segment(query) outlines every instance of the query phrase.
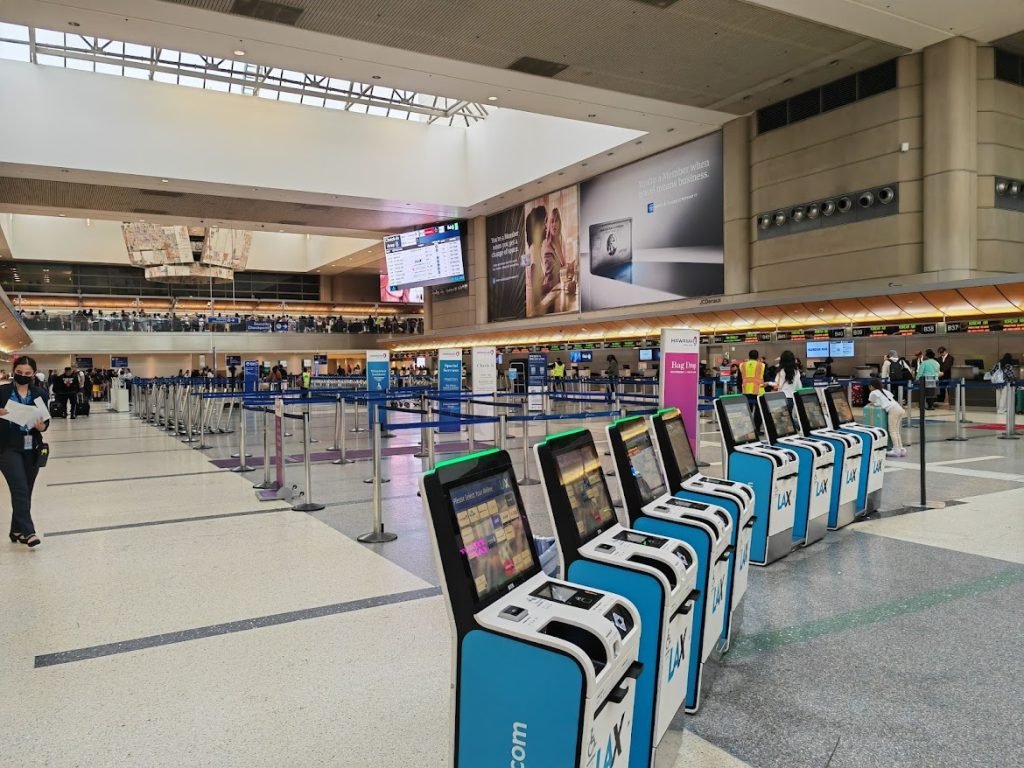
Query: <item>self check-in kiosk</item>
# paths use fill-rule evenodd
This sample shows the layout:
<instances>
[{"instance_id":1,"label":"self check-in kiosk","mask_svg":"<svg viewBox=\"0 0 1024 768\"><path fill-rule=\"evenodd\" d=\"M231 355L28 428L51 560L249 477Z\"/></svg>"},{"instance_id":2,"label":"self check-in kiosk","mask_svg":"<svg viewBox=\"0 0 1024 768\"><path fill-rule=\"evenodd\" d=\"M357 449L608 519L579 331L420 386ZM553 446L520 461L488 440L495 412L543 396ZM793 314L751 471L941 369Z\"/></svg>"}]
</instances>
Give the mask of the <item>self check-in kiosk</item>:
<instances>
[{"instance_id":1,"label":"self check-in kiosk","mask_svg":"<svg viewBox=\"0 0 1024 768\"><path fill-rule=\"evenodd\" d=\"M550 437L534 446L558 546L562 574L569 582L625 596L639 610L641 629L639 660L644 666L637 680L629 767L644 768L654 765L659 751L664 754L659 764L674 765L678 758L682 730L672 732L677 738L664 740L672 720L684 703L687 690L687 675L696 599L697 564L694 549L683 541L623 527L617 519L597 449L589 430L577 430Z\"/></svg>"},{"instance_id":2,"label":"self check-in kiosk","mask_svg":"<svg viewBox=\"0 0 1024 768\"><path fill-rule=\"evenodd\" d=\"M857 500L857 514L863 514L877 510L881 501L888 436L887 430L858 423L855 419L845 389L840 386L831 386L824 389L822 393L832 427L841 432L855 435L863 444Z\"/></svg>"},{"instance_id":3,"label":"self check-in kiosk","mask_svg":"<svg viewBox=\"0 0 1024 768\"><path fill-rule=\"evenodd\" d=\"M831 492L835 463L835 449L825 441L804 437L799 431L790 411L788 399L783 392L762 393L758 398L766 433L771 444L793 450L799 458L796 495L796 508L793 533L793 541L803 547L823 538L826 534L831 502Z\"/></svg>"},{"instance_id":4,"label":"self check-in kiosk","mask_svg":"<svg viewBox=\"0 0 1024 768\"><path fill-rule=\"evenodd\" d=\"M722 635L723 650L727 650L730 640L732 623L731 618L747 589L754 520L754 492L749 485L735 481L704 476L699 470L680 411L676 408L665 408L652 416L651 420L669 491L677 498L714 504L722 507L732 518L732 535L730 543L734 548L730 577L727 583L726 601L732 610L727 613Z\"/></svg>"},{"instance_id":5,"label":"self check-in kiosk","mask_svg":"<svg viewBox=\"0 0 1024 768\"><path fill-rule=\"evenodd\" d=\"M531 530L507 452L494 449L439 464L421 478L421 489L453 630L452 739L451 766L466 768L489 765L598 767L628 765L636 680L643 668L637 659L641 629L638 610L624 597L549 577L542 572L532 542Z\"/></svg>"},{"instance_id":6,"label":"self check-in kiosk","mask_svg":"<svg viewBox=\"0 0 1024 768\"><path fill-rule=\"evenodd\" d=\"M796 490L799 466L797 454L789 448L769 445L759 441L745 395L719 397L715 402L720 431L726 451L726 477L746 483L753 487L755 496L755 520L751 550L751 563L765 565L787 555L793 548L793 533L796 511Z\"/></svg>"},{"instance_id":7,"label":"self check-in kiosk","mask_svg":"<svg viewBox=\"0 0 1024 768\"><path fill-rule=\"evenodd\" d=\"M725 598L732 557L732 519L722 506L675 498L668 491L661 466L645 418L629 417L610 424L607 430L628 525L640 531L681 540L691 545L697 556L697 589L699 593L695 606L694 626L691 641L685 710L694 713L699 706L703 666L717 645L726 625L726 616L732 610Z\"/></svg>"},{"instance_id":8,"label":"self check-in kiosk","mask_svg":"<svg viewBox=\"0 0 1024 768\"><path fill-rule=\"evenodd\" d=\"M814 387L796 390L794 397L795 409L802 434L806 437L826 442L832 446L835 452L830 504L827 526L829 530L836 530L855 520L863 445L859 438L851 434L831 429L826 418L822 403Z\"/></svg>"}]
</instances>

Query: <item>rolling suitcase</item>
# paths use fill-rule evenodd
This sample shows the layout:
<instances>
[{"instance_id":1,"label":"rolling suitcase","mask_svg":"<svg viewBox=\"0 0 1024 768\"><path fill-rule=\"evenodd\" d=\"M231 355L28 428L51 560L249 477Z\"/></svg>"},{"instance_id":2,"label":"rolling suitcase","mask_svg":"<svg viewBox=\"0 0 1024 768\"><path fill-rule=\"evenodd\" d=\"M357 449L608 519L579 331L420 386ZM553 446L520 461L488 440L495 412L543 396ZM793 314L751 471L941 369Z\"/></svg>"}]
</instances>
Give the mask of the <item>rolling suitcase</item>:
<instances>
[{"instance_id":1,"label":"rolling suitcase","mask_svg":"<svg viewBox=\"0 0 1024 768\"><path fill-rule=\"evenodd\" d=\"M77 416L89 416L91 407L91 403L90 398L80 395L78 399L77 408Z\"/></svg>"},{"instance_id":2,"label":"rolling suitcase","mask_svg":"<svg viewBox=\"0 0 1024 768\"><path fill-rule=\"evenodd\" d=\"M885 410L872 404L868 404L864 406L861 422L865 425L884 429L888 431L888 417ZM888 442L888 446L891 450L892 445L891 435Z\"/></svg>"},{"instance_id":3,"label":"rolling suitcase","mask_svg":"<svg viewBox=\"0 0 1024 768\"><path fill-rule=\"evenodd\" d=\"M1015 396L1015 414L1024 414L1024 389L1017 389Z\"/></svg>"},{"instance_id":4,"label":"rolling suitcase","mask_svg":"<svg viewBox=\"0 0 1024 768\"><path fill-rule=\"evenodd\" d=\"M49 402L49 409L51 418L64 418L65 415L62 409L59 401L55 398L51 398Z\"/></svg>"}]
</instances>

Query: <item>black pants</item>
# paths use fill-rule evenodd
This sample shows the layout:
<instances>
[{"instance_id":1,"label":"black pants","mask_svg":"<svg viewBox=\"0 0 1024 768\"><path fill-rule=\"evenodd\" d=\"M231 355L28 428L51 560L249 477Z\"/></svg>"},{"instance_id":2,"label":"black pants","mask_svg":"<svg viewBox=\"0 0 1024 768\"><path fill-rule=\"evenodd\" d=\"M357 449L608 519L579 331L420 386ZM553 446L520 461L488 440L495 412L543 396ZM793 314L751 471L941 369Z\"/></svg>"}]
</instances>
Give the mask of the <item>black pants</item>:
<instances>
[{"instance_id":1,"label":"black pants","mask_svg":"<svg viewBox=\"0 0 1024 768\"><path fill-rule=\"evenodd\" d=\"M62 417L67 416L68 406L70 403L71 415L74 419L77 415L78 398L76 393L61 393L56 395L56 397L60 406Z\"/></svg>"},{"instance_id":2,"label":"black pants","mask_svg":"<svg viewBox=\"0 0 1024 768\"><path fill-rule=\"evenodd\" d=\"M946 402L946 388L944 385L948 380L940 376L938 383L940 385L938 389L937 394L935 398L935 402L942 403Z\"/></svg>"},{"instance_id":3,"label":"black pants","mask_svg":"<svg viewBox=\"0 0 1024 768\"><path fill-rule=\"evenodd\" d=\"M757 399L757 395L746 394L745 396L747 400L749 409L750 409L754 425L755 431L758 435L761 432L762 420L760 411Z\"/></svg>"},{"instance_id":4,"label":"black pants","mask_svg":"<svg viewBox=\"0 0 1024 768\"><path fill-rule=\"evenodd\" d=\"M31 498L38 471L34 452L7 449L0 452L0 471L8 485L11 495L12 517L10 532L26 535L36 533L31 515Z\"/></svg>"}]
</instances>

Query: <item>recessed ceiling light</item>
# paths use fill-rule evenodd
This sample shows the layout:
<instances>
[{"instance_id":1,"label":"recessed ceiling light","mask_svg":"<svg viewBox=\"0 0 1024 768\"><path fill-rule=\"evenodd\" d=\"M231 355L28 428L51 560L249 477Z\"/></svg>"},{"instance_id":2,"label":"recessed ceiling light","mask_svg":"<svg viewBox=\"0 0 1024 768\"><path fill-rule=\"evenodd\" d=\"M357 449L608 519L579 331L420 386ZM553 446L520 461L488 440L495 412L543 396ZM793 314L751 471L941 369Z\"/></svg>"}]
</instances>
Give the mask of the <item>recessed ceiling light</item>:
<instances>
[{"instance_id":1,"label":"recessed ceiling light","mask_svg":"<svg viewBox=\"0 0 1024 768\"><path fill-rule=\"evenodd\" d=\"M76 28L81 26L80 23L73 21L69 21L68 24L69 26L74 27Z\"/></svg>"},{"instance_id":2,"label":"recessed ceiling light","mask_svg":"<svg viewBox=\"0 0 1024 768\"><path fill-rule=\"evenodd\" d=\"M372 79L375 80L380 80L381 78L381 76L377 75L372 75Z\"/></svg>"},{"instance_id":3,"label":"recessed ceiling light","mask_svg":"<svg viewBox=\"0 0 1024 768\"><path fill-rule=\"evenodd\" d=\"M612 156L615 154L613 151L611 151L607 153L607 156L611 157Z\"/></svg>"},{"instance_id":4,"label":"recessed ceiling light","mask_svg":"<svg viewBox=\"0 0 1024 768\"><path fill-rule=\"evenodd\" d=\"M163 178L162 180L161 178L161 183L169 183L169 179Z\"/></svg>"},{"instance_id":5,"label":"recessed ceiling light","mask_svg":"<svg viewBox=\"0 0 1024 768\"><path fill-rule=\"evenodd\" d=\"M587 116L587 117L592 119L597 117L596 113L589 113Z\"/></svg>"},{"instance_id":6,"label":"recessed ceiling light","mask_svg":"<svg viewBox=\"0 0 1024 768\"><path fill-rule=\"evenodd\" d=\"M640 145L643 143L642 140L636 140L635 143L635 145Z\"/></svg>"},{"instance_id":7,"label":"recessed ceiling light","mask_svg":"<svg viewBox=\"0 0 1024 768\"><path fill-rule=\"evenodd\" d=\"M241 49L235 49L232 53L236 56L244 56L246 55L246 51Z\"/></svg>"},{"instance_id":8,"label":"recessed ceiling light","mask_svg":"<svg viewBox=\"0 0 1024 768\"><path fill-rule=\"evenodd\" d=\"M498 100L498 97L493 95L487 97L488 101L489 101L493 102Z\"/></svg>"},{"instance_id":9,"label":"recessed ceiling light","mask_svg":"<svg viewBox=\"0 0 1024 768\"><path fill-rule=\"evenodd\" d=\"M61 214L60 212L59 217L66 217L66 214L62 213Z\"/></svg>"},{"instance_id":10,"label":"recessed ceiling light","mask_svg":"<svg viewBox=\"0 0 1024 768\"><path fill-rule=\"evenodd\" d=\"M581 167L587 167L588 163L586 162L582 162L581 165Z\"/></svg>"},{"instance_id":11,"label":"recessed ceiling light","mask_svg":"<svg viewBox=\"0 0 1024 768\"><path fill-rule=\"evenodd\" d=\"M557 175L560 176L565 176L564 171L559 171Z\"/></svg>"}]
</instances>

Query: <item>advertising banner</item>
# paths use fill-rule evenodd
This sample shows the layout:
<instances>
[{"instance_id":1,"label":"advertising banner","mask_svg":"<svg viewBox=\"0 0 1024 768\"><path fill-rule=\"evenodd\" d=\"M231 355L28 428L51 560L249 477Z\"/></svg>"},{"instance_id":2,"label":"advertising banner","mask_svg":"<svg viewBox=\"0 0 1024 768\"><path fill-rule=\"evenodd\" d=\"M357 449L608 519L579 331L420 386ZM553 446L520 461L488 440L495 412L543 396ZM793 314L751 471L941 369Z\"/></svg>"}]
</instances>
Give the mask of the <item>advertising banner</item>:
<instances>
[{"instance_id":1,"label":"advertising banner","mask_svg":"<svg viewBox=\"0 0 1024 768\"><path fill-rule=\"evenodd\" d=\"M486 219L489 318L491 322L536 317L579 310L579 198L576 186L554 192Z\"/></svg>"},{"instance_id":2,"label":"advertising banner","mask_svg":"<svg viewBox=\"0 0 1024 768\"><path fill-rule=\"evenodd\" d=\"M661 407L674 407L680 410L694 454L698 455L699 428L698 415L699 373L699 331L693 329L667 328L662 330L661 339L661 372L659 385L660 403Z\"/></svg>"},{"instance_id":3,"label":"advertising banner","mask_svg":"<svg viewBox=\"0 0 1024 768\"><path fill-rule=\"evenodd\" d=\"M472 352L472 390L474 395L489 399L493 397L498 390L496 349L493 345L484 347L473 347ZM493 427L488 424L481 424L470 427L475 430L474 435L477 440L485 440L493 438ZM494 408L490 406L474 405L474 414L481 416L493 416Z\"/></svg>"},{"instance_id":4,"label":"advertising banner","mask_svg":"<svg viewBox=\"0 0 1024 768\"><path fill-rule=\"evenodd\" d=\"M534 412L543 410L544 395L547 373L547 353L531 352L528 355L527 383L528 401L528 410Z\"/></svg>"},{"instance_id":5,"label":"advertising banner","mask_svg":"<svg viewBox=\"0 0 1024 768\"><path fill-rule=\"evenodd\" d=\"M462 385L462 351L460 347L453 349L439 349L438 354L438 393L457 393L461 391ZM441 423L440 432L460 432L459 420L457 416L441 414L440 419ZM446 400L441 402L440 410L457 413L462 409L459 400Z\"/></svg>"},{"instance_id":6,"label":"advertising banner","mask_svg":"<svg viewBox=\"0 0 1024 768\"><path fill-rule=\"evenodd\" d=\"M589 311L722 293L724 289L724 236L723 157L721 133L716 133L582 182L579 191L581 252L579 268L583 311Z\"/></svg>"}]
</instances>

